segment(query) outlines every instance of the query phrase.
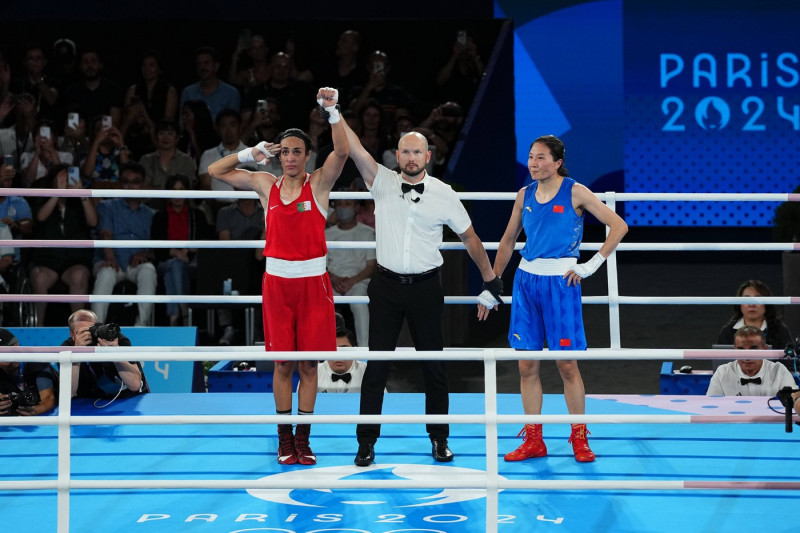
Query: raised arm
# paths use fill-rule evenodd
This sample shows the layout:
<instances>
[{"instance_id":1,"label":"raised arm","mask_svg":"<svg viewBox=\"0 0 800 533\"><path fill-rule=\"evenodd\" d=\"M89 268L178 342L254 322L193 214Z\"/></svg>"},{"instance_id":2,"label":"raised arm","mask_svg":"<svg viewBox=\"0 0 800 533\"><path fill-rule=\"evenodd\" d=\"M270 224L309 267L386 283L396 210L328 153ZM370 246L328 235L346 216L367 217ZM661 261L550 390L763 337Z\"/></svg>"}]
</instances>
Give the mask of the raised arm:
<instances>
[{"instance_id":1,"label":"raised arm","mask_svg":"<svg viewBox=\"0 0 800 533\"><path fill-rule=\"evenodd\" d=\"M378 170L378 165L369 153L363 147L356 133L347 125L346 121L342 121L344 129L346 133L349 146L349 156L355 163L361 176L364 180L368 187L371 187Z\"/></svg>"},{"instance_id":2,"label":"raised arm","mask_svg":"<svg viewBox=\"0 0 800 533\"><path fill-rule=\"evenodd\" d=\"M338 90L325 87L318 90L317 101L320 105L330 124L333 144L333 150L328 156L323 164L313 177L318 184L320 192L330 192L339 176L347 160L349 149L348 137L344 129L345 120L341 120L337 106L338 100Z\"/></svg>"}]
</instances>

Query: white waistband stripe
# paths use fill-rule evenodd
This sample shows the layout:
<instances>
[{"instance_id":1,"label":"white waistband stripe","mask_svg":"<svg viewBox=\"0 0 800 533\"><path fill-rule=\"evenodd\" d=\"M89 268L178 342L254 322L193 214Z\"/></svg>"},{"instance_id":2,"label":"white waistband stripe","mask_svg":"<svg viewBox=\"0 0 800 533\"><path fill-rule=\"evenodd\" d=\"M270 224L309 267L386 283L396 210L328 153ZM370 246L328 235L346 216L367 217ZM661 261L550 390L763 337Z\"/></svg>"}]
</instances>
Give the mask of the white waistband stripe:
<instances>
[{"instance_id":1,"label":"white waistband stripe","mask_svg":"<svg viewBox=\"0 0 800 533\"><path fill-rule=\"evenodd\" d=\"M266 272L272 275L285 278L299 278L319 276L326 272L327 261L326 256L320 257L303 261L291 261L268 257L266 259Z\"/></svg>"},{"instance_id":2,"label":"white waistband stripe","mask_svg":"<svg viewBox=\"0 0 800 533\"><path fill-rule=\"evenodd\" d=\"M567 272L571 267L577 263L577 258L570 257L565 258L547 259L540 258L529 261L523 258L520 260L519 268L531 274L549 276L560 276Z\"/></svg>"}]
</instances>

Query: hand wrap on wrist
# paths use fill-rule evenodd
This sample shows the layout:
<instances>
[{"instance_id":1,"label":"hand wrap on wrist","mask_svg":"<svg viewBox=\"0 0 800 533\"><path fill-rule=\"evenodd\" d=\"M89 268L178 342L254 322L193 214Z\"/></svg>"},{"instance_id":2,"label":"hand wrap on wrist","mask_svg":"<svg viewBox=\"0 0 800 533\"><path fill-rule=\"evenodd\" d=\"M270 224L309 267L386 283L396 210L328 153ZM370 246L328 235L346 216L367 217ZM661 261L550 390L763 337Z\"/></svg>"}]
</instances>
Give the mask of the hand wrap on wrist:
<instances>
[{"instance_id":1,"label":"hand wrap on wrist","mask_svg":"<svg viewBox=\"0 0 800 533\"><path fill-rule=\"evenodd\" d=\"M571 270L584 279L590 276L597 271L601 265L607 260L598 251L587 263L578 264L574 265Z\"/></svg>"},{"instance_id":2,"label":"hand wrap on wrist","mask_svg":"<svg viewBox=\"0 0 800 533\"><path fill-rule=\"evenodd\" d=\"M478 303L489 309L493 309L493 308L502 302L497 301L490 291L484 289L478 296Z\"/></svg>"},{"instance_id":3,"label":"hand wrap on wrist","mask_svg":"<svg viewBox=\"0 0 800 533\"><path fill-rule=\"evenodd\" d=\"M252 154L252 148L247 148L238 152L237 156L240 163L245 163L256 162Z\"/></svg>"},{"instance_id":4,"label":"hand wrap on wrist","mask_svg":"<svg viewBox=\"0 0 800 533\"><path fill-rule=\"evenodd\" d=\"M503 303L501 296L502 296L503 292L503 284L502 280L498 275L495 278L488 282L484 282L482 286L482 293L488 291L495 300L499 303Z\"/></svg>"},{"instance_id":5,"label":"hand wrap on wrist","mask_svg":"<svg viewBox=\"0 0 800 533\"><path fill-rule=\"evenodd\" d=\"M268 143L265 141L261 141L254 147L266 156L263 160L256 162L260 165L265 165L269 163L269 159L275 156L266 147Z\"/></svg>"},{"instance_id":6,"label":"hand wrap on wrist","mask_svg":"<svg viewBox=\"0 0 800 533\"><path fill-rule=\"evenodd\" d=\"M330 124L334 124L339 122L340 118L340 107L338 103L332 106L324 106L324 101L322 98L318 98L317 101L319 105L318 110L321 116L327 120ZM335 93L333 98L338 101L338 90L334 89Z\"/></svg>"}]
</instances>

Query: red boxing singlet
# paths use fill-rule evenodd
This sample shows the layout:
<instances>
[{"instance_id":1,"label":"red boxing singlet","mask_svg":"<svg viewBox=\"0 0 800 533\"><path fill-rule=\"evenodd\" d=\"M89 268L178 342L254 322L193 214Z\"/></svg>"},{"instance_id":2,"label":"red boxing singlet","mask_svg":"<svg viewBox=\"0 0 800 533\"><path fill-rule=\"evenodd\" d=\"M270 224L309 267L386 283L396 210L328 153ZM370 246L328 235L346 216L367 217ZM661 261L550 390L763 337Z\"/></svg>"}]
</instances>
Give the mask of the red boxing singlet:
<instances>
[{"instance_id":1,"label":"red boxing singlet","mask_svg":"<svg viewBox=\"0 0 800 533\"><path fill-rule=\"evenodd\" d=\"M280 199L280 188L285 178L281 177L274 185L270 194L268 208L265 214L266 234L263 256L292 261L301 261L326 256L327 249L324 231L325 227L326 215L322 213L313 195L308 172L298 198L286 205Z\"/></svg>"},{"instance_id":2,"label":"red boxing singlet","mask_svg":"<svg viewBox=\"0 0 800 533\"><path fill-rule=\"evenodd\" d=\"M266 225L266 241L263 255L268 259L262 284L265 349L269 351L336 351L336 331L332 289L325 265L327 248L324 231L326 218L313 196L308 173L299 194L300 196L285 206L280 197L280 188L284 178L278 180L271 191L265 219Z\"/></svg>"}]
</instances>

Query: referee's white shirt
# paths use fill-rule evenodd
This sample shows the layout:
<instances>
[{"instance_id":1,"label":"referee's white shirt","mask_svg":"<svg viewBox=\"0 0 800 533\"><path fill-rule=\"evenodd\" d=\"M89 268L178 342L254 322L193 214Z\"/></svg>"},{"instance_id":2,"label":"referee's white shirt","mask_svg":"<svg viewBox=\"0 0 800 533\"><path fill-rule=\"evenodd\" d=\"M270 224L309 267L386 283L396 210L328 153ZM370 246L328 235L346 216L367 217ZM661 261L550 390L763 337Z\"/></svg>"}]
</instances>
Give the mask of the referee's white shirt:
<instances>
[{"instance_id":1,"label":"referee's white shirt","mask_svg":"<svg viewBox=\"0 0 800 533\"><path fill-rule=\"evenodd\" d=\"M457 234L465 233L471 225L471 221L463 205L451 187L427 174L419 183L424 183L424 192L420 194L413 190L403 195L400 184L404 182L400 174L378 164L378 170L373 183L369 189L375 201L376 237L376 251L378 264L394 272L402 274L418 274L443 265L443 259L439 250L443 236L442 226L446 224Z\"/></svg>"},{"instance_id":2,"label":"referee's white shirt","mask_svg":"<svg viewBox=\"0 0 800 533\"><path fill-rule=\"evenodd\" d=\"M713 375L707 392L708 396L775 396L780 389L787 386L795 388L795 382L791 374L783 364L764 359L762 367L756 375L748 376L743 373L739 364L735 361L722 365L716 369ZM762 384L750 383L741 385L741 378L755 378L760 376Z\"/></svg>"},{"instance_id":3,"label":"referee's white shirt","mask_svg":"<svg viewBox=\"0 0 800 533\"><path fill-rule=\"evenodd\" d=\"M367 363L362 361L354 360L352 365L348 372L352 375L349 384L342 380L333 381L332 376L333 372L329 365L328 361L324 361L318 365L318 393L346 393L351 392L356 393L360 392L364 373L366 369Z\"/></svg>"}]
</instances>

